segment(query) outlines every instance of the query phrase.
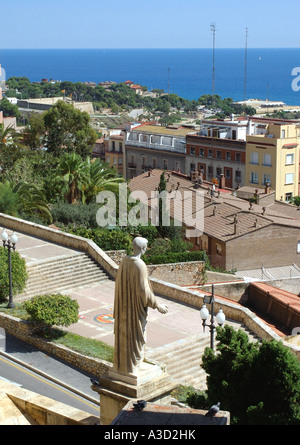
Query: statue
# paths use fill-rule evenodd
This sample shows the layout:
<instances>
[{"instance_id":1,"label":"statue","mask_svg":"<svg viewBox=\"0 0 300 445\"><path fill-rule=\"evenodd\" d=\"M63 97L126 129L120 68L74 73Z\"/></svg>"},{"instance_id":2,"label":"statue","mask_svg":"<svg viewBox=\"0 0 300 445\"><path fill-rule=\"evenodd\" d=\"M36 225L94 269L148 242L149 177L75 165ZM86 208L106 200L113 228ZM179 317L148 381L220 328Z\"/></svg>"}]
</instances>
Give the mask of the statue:
<instances>
[{"instance_id":1,"label":"statue","mask_svg":"<svg viewBox=\"0 0 300 445\"><path fill-rule=\"evenodd\" d=\"M133 255L125 257L120 264L115 283L114 317L115 321L114 331L115 337L114 362L114 371L126 375L135 375L144 358L144 348L146 341L145 329L147 321L148 308L157 309L160 313L164 314L168 312L167 306L159 304L151 288L148 276L148 271L146 265L140 256L146 252L148 241L143 238L138 237L133 240Z\"/></svg>"}]
</instances>

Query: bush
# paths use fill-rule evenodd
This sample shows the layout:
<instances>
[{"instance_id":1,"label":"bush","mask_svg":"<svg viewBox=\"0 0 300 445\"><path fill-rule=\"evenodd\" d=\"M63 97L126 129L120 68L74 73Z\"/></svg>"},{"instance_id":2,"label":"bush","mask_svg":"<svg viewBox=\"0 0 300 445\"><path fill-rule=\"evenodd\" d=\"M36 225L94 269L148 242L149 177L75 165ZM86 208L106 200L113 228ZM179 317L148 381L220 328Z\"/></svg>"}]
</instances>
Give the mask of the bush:
<instances>
[{"instance_id":1,"label":"bush","mask_svg":"<svg viewBox=\"0 0 300 445\"><path fill-rule=\"evenodd\" d=\"M28 277L26 269L26 265L25 260L21 257L19 253L12 251L11 254L12 285L12 290L13 296L19 293L23 292L26 286L26 282ZM4 247L0 247L0 301L4 302L9 295L9 280L8 257L8 251Z\"/></svg>"},{"instance_id":2,"label":"bush","mask_svg":"<svg viewBox=\"0 0 300 445\"><path fill-rule=\"evenodd\" d=\"M168 252L164 254L150 255L148 256L144 254L143 259L146 264L167 264L184 262L203 261L208 265L208 259L206 253L201 251L197 251L193 252Z\"/></svg>"},{"instance_id":3,"label":"bush","mask_svg":"<svg viewBox=\"0 0 300 445\"><path fill-rule=\"evenodd\" d=\"M64 326L66 327L78 321L79 309L78 301L72 299L68 296L60 294L51 294L49 295L45 295L37 296L28 301L24 302L24 307L31 317L31 321L35 322L39 325L41 329L47 332L51 331L51 326Z\"/></svg>"},{"instance_id":4,"label":"bush","mask_svg":"<svg viewBox=\"0 0 300 445\"><path fill-rule=\"evenodd\" d=\"M119 230L113 230L99 228L95 229L88 229L83 227L73 228L69 227L66 231L75 235L92 240L98 246L104 251L117 250L126 250L130 254L132 247L132 239L130 235Z\"/></svg>"},{"instance_id":5,"label":"bush","mask_svg":"<svg viewBox=\"0 0 300 445\"><path fill-rule=\"evenodd\" d=\"M96 215L99 208L99 204L95 203L88 204L84 204L80 203L75 205L64 202L58 202L51 205L51 212L53 220L56 225L63 225L67 226L71 224L71 225L83 227L88 228L96 228L98 227L96 219Z\"/></svg>"}]
</instances>

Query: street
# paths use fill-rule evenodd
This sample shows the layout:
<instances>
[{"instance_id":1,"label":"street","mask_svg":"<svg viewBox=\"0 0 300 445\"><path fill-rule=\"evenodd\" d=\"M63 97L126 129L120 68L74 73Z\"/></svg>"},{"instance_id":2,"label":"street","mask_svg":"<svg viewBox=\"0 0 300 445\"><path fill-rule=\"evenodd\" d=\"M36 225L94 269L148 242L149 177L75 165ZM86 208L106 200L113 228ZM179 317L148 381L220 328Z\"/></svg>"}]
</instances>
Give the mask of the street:
<instances>
[{"instance_id":1,"label":"street","mask_svg":"<svg viewBox=\"0 0 300 445\"><path fill-rule=\"evenodd\" d=\"M100 410L99 403L97 403L97 394L90 389L91 384L89 376L71 367L66 364L35 349L10 335L7 335L4 342L0 331L0 379L5 379L26 389L73 407L84 411L98 417ZM76 388L77 392L73 392L70 388ZM22 358L24 358L24 367L22 364ZM42 370L47 368L47 373ZM34 372L34 369L42 372ZM55 368L57 373L52 372Z\"/></svg>"}]
</instances>

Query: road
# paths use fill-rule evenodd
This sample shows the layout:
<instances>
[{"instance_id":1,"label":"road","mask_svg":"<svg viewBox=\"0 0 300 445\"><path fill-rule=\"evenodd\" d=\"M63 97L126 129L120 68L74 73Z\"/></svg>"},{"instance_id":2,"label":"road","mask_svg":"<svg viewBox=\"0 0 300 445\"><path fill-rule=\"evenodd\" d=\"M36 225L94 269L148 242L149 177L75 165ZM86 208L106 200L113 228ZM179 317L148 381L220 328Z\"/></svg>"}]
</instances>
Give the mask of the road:
<instances>
[{"instance_id":1,"label":"road","mask_svg":"<svg viewBox=\"0 0 300 445\"><path fill-rule=\"evenodd\" d=\"M79 370L73 368L62 362L35 349L10 335L5 337L5 346L4 348L3 335L0 344L0 379L5 379L26 389L84 411L95 416L99 416L100 409L95 392L92 395L90 377ZM51 371L56 369L56 375ZM71 389L76 388L76 393ZM43 371L47 368L47 372Z\"/></svg>"}]
</instances>

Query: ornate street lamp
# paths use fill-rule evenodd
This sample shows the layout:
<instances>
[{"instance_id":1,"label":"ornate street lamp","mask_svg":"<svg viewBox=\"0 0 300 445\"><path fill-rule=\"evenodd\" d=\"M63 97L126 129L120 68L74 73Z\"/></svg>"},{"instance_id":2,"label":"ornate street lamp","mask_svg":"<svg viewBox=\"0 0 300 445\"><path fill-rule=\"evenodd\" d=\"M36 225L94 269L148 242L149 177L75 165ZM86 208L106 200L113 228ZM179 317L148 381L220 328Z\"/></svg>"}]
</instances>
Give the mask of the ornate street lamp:
<instances>
[{"instance_id":1,"label":"ornate street lamp","mask_svg":"<svg viewBox=\"0 0 300 445\"><path fill-rule=\"evenodd\" d=\"M7 307L10 308L14 308L15 306L14 301L13 303L12 286L12 281L11 260L11 250L15 251L15 247L18 240L18 238L14 231L10 238L9 237L5 229L3 229L1 237L3 243L3 247L8 250L8 259L9 279L9 302Z\"/></svg>"},{"instance_id":2,"label":"ornate street lamp","mask_svg":"<svg viewBox=\"0 0 300 445\"><path fill-rule=\"evenodd\" d=\"M210 315L208 310L206 306L206 304L211 304L211 322L208 326L210 329L210 347L213 351L214 347L214 333L215 329L214 318L215 318L216 321L219 326L222 326L225 322L226 318L224 314L222 309L220 309L219 313L214 317L214 305L215 300L214 295L214 285L212 285L212 294L210 295L204 296L204 300L202 301L205 303L201 310L200 309L200 314L203 324L202 322L203 328L203 332L205 332L205 328L207 325L207 321Z\"/></svg>"}]
</instances>

